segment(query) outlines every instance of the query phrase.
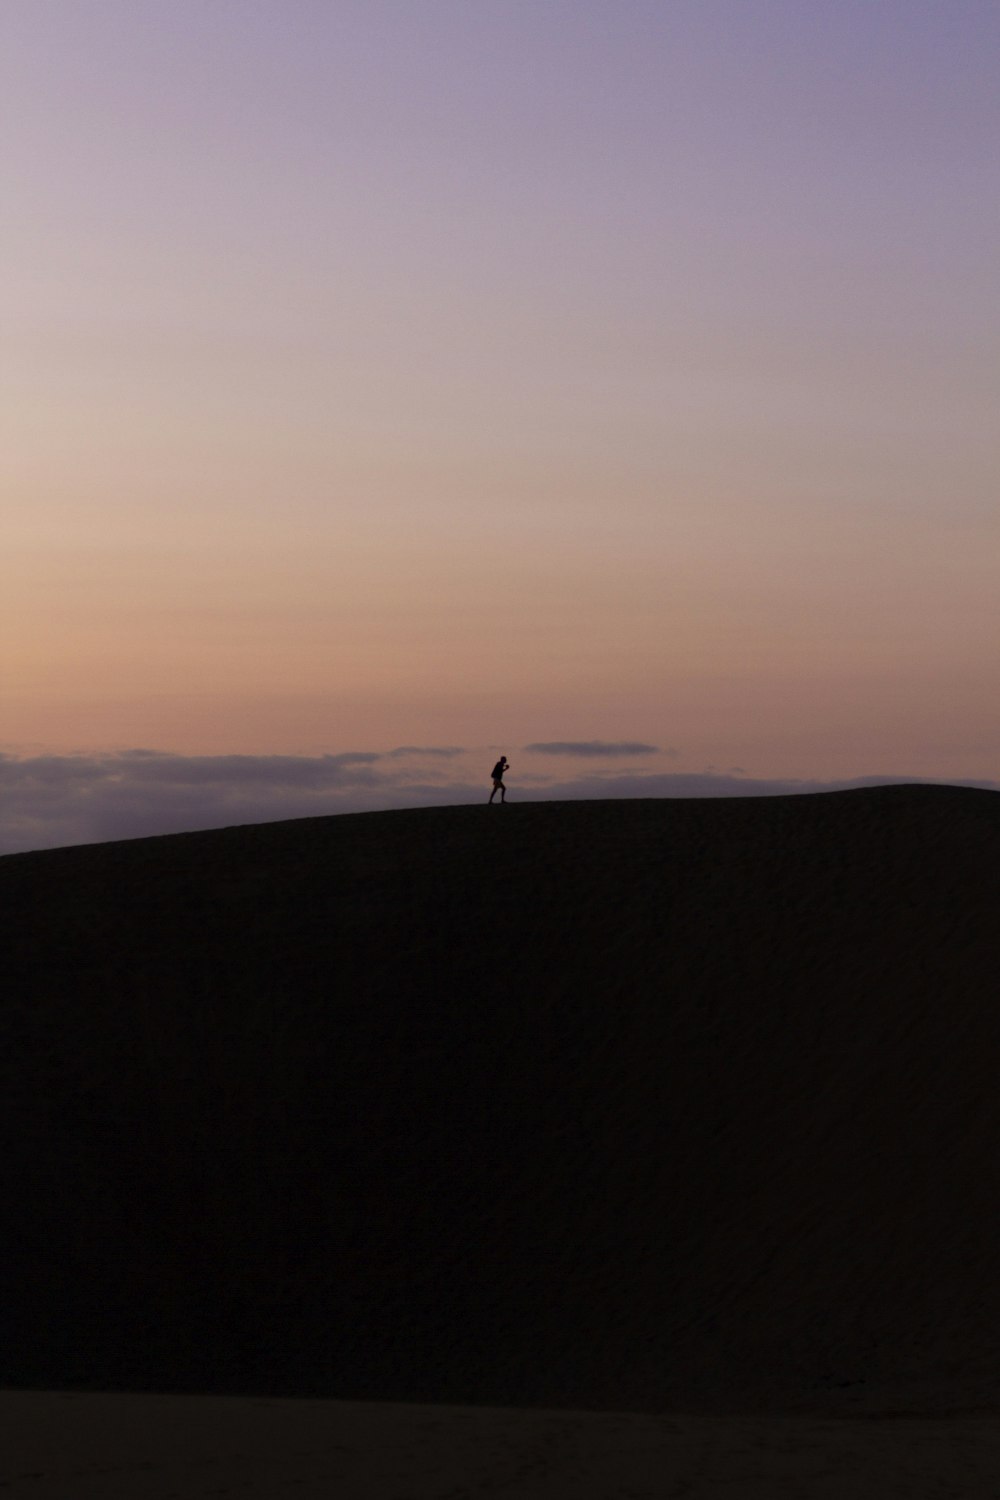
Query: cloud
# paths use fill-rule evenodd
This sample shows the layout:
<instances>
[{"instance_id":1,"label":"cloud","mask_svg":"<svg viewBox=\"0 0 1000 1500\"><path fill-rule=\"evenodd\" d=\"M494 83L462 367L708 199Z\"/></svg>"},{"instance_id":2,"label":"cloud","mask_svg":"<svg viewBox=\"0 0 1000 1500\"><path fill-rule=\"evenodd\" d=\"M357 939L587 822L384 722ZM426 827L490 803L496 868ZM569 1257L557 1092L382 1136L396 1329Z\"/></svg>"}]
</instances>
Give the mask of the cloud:
<instances>
[{"instance_id":1,"label":"cloud","mask_svg":"<svg viewBox=\"0 0 1000 1500\"><path fill-rule=\"evenodd\" d=\"M440 765L429 768L395 752L362 751L322 756L186 756L141 749L97 755L19 757L0 753L0 854L313 816L425 806L485 803L489 790L479 751L454 751L448 747ZM510 777L510 801L549 801L606 798L670 798L773 796L915 781L921 778L884 776L842 781L750 779L743 772L659 773L594 768L585 774L554 779ZM998 782L970 781L961 784L1000 790Z\"/></svg>"},{"instance_id":2,"label":"cloud","mask_svg":"<svg viewBox=\"0 0 1000 1500\"><path fill-rule=\"evenodd\" d=\"M377 752L349 752L344 754L315 757L241 755L190 757L173 754L154 755L147 752L139 762L131 764L126 774L139 780L178 784L224 784L231 787L283 786L292 783L301 788L308 787L324 788L366 778L361 768L371 766L381 758Z\"/></svg>"},{"instance_id":3,"label":"cloud","mask_svg":"<svg viewBox=\"0 0 1000 1500\"><path fill-rule=\"evenodd\" d=\"M386 753L386 758L393 759L407 757L426 757L453 758L464 753L462 747L430 747L400 746Z\"/></svg>"},{"instance_id":4,"label":"cloud","mask_svg":"<svg viewBox=\"0 0 1000 1500\"><path fill-rule=\"evenodd\" d=\"M628 756L660 753L674 756L678 753L671 750L660 752L659 747L639 742L607 742L595 740L584 742L537 742L522 747L524 754L529 752L550 755L585 757Z\"/></svg>"},{"instance_id":5,"label":"cloud","mask_svg":"<svg viewBox=\"0 0 1000 1500\"><path fill-rule=\"evenodd\" d=\"M317 757L271 756L187 756L149 751L127 751L115 754L82 756L0 757L0 852L94 842L320 814L391 804L395 784L375 767L382 758L378 752L355 752Z\"/></svg>"}]
</instances>

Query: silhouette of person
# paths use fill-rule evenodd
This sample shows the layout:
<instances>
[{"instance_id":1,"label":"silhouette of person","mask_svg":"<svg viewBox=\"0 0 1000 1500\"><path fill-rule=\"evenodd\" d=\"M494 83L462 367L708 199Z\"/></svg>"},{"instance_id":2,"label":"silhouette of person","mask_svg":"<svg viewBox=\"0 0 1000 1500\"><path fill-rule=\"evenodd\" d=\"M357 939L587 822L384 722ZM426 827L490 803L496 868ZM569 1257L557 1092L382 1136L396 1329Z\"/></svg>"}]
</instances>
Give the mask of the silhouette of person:
<instances>
[{"instance_id":1,"label":"silhouette of person","mask_svg":"<svg viewBox=\"0 0 1000 1500\"><path fill-rule=\"evenodd\" d=\"M494 767L492 772L493 788L488 801L491 805L498 789L501 794L501 803L505 802L505 787L503 779L504 773L510 766L503 754Z\"/></svg>"}]
</instances>

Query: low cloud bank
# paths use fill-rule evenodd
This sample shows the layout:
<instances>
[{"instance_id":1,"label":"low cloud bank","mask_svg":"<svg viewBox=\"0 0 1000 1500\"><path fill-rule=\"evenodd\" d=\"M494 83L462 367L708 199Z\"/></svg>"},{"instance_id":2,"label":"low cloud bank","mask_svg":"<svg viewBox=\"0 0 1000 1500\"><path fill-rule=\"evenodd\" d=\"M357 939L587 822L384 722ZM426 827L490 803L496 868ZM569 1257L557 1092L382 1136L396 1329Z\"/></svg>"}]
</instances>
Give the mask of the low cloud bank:
<instances>
[{"instance_id":1,"label":"low cloud bank","mask_svg":"<svg viewBox=\"0 0 1000 1500\"><path fill-rule=\"evenodd\" d=\"M522 747L525 753L537 753L548 755L583 757L607 757L645 755L660 753L670 756L676 755L676 751L660 751L659 747L639 742L609 742L594 740L583 742L537 742Z\"/></svg>"},{"instance_id":2,"label":"low cloud bank","mask_svg":"<svg viewBox=\"0 0 1000 1500\"><path fill-rule=\"evenodd\" d=\"M428 747L402 746L385 753L385 759L396 759L406 757L423 757L454 758L465 753L461 747Z\"/></svg>"},{"instance_id":3,"label":"low cloud bank","mask_svg":"<svg viewBox=\"0 0 1000 1500\"><path fill-rule=\"evenodd\" d=\"M97 755L18 757L0 754L0 854L337 813L487 801L488 781L482 770L483 753L452 747L402 747L388 752L363 751L321 756L186 756L143 750ZM876 776L844 781L779 779L753 780L735 768L731 772L691 774L598 770L553 781L510 778L510 802L607 798L718 797L786 795L922 780L914 777ZM959 784L1000 790L1000 782L968 781Z\"/></svg>"},{"instance_id":4,"label":"low cloud bank","mask_svg":"<svg viewBox=\"0 0 1000 1500\"><path fill-rule=\"evenodd\" d=\"M443 780L432 761L463 753L453 749L403 747L401 752L357 752L320 756L186 756L143 750L101 755L18 757L0 755L0 853L5 853L335 813L471 800L477 788Z\"/></svg>"}]
</instances>

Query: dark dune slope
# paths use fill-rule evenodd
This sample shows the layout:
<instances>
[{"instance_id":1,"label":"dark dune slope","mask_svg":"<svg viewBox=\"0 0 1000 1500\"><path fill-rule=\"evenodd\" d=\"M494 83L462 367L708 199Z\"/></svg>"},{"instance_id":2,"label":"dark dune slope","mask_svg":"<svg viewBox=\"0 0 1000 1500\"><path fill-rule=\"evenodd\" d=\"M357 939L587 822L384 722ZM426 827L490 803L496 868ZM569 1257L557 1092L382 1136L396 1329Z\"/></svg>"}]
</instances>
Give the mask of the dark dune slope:
<instances>
[{"instance_id":1,"label":"dark dune slope","mask_svg":"<svg viewBox=\"0 0 1000 1500\"><path fill-rule=\"evenodd\" d=\"M1000 797L988 792L912 786L792 798L481 806L312 820L9 857L0 863L3 922L3 1384L317 1393L355 1398L623 1408L811 1403L834 1391L937 1406L1000 1397L1000 878Z\"/></svg>"}]
</instances>

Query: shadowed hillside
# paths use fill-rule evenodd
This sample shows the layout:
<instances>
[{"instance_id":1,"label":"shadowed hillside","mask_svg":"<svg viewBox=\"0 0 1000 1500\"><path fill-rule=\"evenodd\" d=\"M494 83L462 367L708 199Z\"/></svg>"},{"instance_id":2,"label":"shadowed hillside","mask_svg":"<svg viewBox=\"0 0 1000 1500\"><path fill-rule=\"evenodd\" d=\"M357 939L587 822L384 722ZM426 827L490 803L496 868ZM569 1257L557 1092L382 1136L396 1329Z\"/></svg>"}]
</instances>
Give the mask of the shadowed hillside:
<instances>
[{"instance_id":1,"label":"shadowed hillside","mask_svg":"<svg viewBox=\"0 0 1000 1500\"><path fill-rule=\"evenodd\" d=\"M936 1406L1000 1398L1000 920L1000 796L984 791L908 786L789 798L484 806L337 817L14 856L1 860L4 1278L0 1384L310 1393L355 1398L614 1408L793 1405L841 1398Z\"/></svg>"}]
</instances>

